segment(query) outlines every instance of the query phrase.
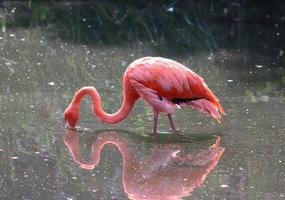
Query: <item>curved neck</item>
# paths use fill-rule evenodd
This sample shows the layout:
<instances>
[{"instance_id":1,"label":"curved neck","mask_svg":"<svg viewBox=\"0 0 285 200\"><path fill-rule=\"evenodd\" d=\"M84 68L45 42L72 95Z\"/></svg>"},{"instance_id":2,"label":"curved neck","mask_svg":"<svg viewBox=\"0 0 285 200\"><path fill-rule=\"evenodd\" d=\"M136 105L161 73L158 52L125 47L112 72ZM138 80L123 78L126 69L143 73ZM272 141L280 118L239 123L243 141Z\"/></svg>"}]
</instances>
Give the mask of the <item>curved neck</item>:
<instances>
[{"instance_id":1,"label":"curved neck","mask_svg":"<svg viewBox=\"0 0 285 200\"><path fill-rule=\"evenodd\" d=\"M71 103L74 106L78 109L79 109L81 100L85 95L89 95L91 96L92 104L92 108L95 113L102 122L109 123L116 123L126 118L128 114L131 110L135 102L138 97L134 94L135 95L131 95L131 91L128 91L124 90L123 102L120 109L115 113L111 114L106 113L103 109L101 105L101 98L99 94L95 88L93 87L84 87L79 90L76 93Z\"/></svg>"}]
</instances>

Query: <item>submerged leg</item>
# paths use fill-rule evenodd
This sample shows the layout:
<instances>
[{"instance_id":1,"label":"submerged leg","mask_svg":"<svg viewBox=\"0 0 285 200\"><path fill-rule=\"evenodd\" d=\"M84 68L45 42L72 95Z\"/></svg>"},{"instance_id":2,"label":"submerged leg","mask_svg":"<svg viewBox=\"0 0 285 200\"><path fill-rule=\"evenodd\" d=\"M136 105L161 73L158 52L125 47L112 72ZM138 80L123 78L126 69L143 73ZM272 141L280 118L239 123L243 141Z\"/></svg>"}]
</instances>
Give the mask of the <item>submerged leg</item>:
<instances>
[{"instance_id":1,"label":"submerged leg","mask_svg":"<svg viewBox=\"0 0 285 200\"><path fill-rule=\"evenodd\" d=\"M158 112L154 111L153 114L153 121L152 134L155 135L157 131L157 126L158 116Z\"/></svg>"}]
</instances>

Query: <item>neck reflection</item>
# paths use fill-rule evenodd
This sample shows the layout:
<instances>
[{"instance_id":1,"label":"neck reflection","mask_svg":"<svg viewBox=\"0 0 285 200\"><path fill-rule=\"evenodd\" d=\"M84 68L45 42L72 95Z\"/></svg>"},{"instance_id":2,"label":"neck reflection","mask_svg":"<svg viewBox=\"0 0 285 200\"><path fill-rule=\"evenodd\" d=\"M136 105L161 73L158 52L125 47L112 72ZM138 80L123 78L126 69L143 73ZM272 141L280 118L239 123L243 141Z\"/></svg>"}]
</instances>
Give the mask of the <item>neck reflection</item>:
<instances>
[{"instance_id":1,"label":"neck reflection","mask_svg":"<svg viewBox=\"0 0 285 200\"><path fill-rule=\"evenodd\" d=\"M130 199L180 199L183 197L190 195L194 188L199 187L205 180L208 174L214 169L224 152L224 148L220 146L220 136L216 139L215 143L206 149L200 151L196 154L185 154L181 155L181 150L179 145L166 145L162 148L155 148L149 156L144 160L137 160L128 144L127 139L120 136L114 131L104 132L100 134L92 145L92 150L88 162L83 158L80 151L79 138L77 131L73 130L68 130L64 137L64 141L72 155L74 160L82 169L92 169L99 164L101 151L106 144L111 144L116 146L122 155L123 159L123 164L122 181L124 189Z\"/></svg>"}]
</instances>

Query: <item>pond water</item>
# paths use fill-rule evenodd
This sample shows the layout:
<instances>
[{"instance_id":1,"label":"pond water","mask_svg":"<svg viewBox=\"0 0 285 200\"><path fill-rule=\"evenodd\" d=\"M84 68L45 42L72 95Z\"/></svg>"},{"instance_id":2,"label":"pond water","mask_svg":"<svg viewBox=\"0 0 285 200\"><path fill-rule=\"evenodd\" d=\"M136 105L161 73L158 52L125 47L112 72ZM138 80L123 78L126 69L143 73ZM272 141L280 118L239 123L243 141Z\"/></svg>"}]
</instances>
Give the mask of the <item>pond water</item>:
<instances>
[{"instance_id":1,"label":"pond water","mask_svg":"<svg viewBox=\"0 0 285 200\"><path fill-rule=\"evenodd\" d=\"M258 44L250 30L243 35L243 39L249 43L248 48L219 48L213 51L198 51L179 55L170 53L162 54L151 43L143 41L123 44L103 45L75 42L69 39L54 36L48 28L36 26L28 27L16 26L2 30L0 37L0 178L0 199L171 199L285 199L285 155L284 151L285 113L285 95L284 44L273 43L265 47L267 53L260 51ZM71 100L76 90L83 86L95 86L101 95L104 109L110 113L117 111L122 101L122 76L129 63L142 56L167 56L182 63L201 75L219 98L227 114L222 120L221 124L194 109L188 108L177 110L174 116L175 124L183 136L172 135L168 130L167 118L161 114L158 125L159 132L154 141L150 134L152 123L152 111L142 100L138 101L129 116L119 124L113 125L100 123L92 113L90 107L91 103L89 98L85 98L81 105L79 126L76 132L64 128L63 113ZM262 32L277 37L275 28L261 27ZM100 154L100 148L106 143ZM96 158L101 160L97 165ZM282 36L285 32L279 31Z\"/></svg>"}]
</instances>

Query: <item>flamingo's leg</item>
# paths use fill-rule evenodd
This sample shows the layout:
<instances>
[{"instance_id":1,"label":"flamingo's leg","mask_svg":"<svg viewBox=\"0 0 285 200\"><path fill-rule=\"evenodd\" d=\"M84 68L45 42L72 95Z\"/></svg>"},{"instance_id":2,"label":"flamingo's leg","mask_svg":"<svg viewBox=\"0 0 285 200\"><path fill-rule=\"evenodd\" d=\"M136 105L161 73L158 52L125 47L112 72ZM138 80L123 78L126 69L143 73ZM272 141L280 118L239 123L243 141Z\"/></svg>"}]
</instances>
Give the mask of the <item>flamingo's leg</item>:
<instances>
[{"instance_id":1,"label":"flamingo's leg","mask_svg":"<svg viewBox=\"0 0 285 200\"><path fill-rule=\"evenodd\" d=\"M154 111L153 114L153 121L152 134L155 135L157 131L157 127L158 117L158 112Z\"/></svg>"},{"instance_id":2,"label":"flamingo's leg","mask_svg":"<svg viewBox=\"0 0 285 200\"><path fill-rule=\"evenodd\" d=\"M172 114L167 114L167 115L169 122L171 130L176 133L177 131L175 128L171 115Z\"/></svg>"},{"instance_id":3,"label":"flamingo's leg","mask_svg":"<svg viewBox=\"0 0 285 200\"><path fill-rule=\"evenodd\" d=\"M168 119L171 130L174 131L176 130L172 119L171 114L167 114Z\"/></svg>"}]
</instances>

